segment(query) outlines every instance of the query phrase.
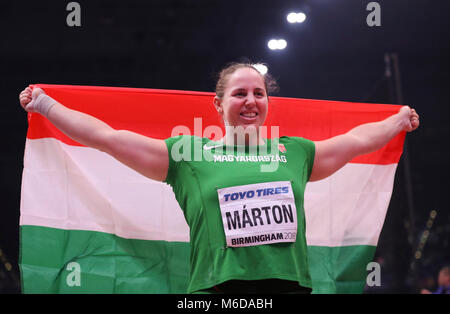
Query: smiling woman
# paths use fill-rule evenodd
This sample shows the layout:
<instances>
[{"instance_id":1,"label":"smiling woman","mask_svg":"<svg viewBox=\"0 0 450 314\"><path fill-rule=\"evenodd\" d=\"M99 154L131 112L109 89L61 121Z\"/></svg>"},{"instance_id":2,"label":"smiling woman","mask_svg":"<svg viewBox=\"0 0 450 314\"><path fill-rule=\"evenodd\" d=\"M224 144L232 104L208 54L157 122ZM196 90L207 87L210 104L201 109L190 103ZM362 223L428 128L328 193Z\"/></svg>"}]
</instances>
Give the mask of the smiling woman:
<instances>
[{"instance_id":1,"label":"smiling woman","mask_svg":"<svg viewBox=\"0 0 450 314\"><path fill-rule=\"evenodd\" d=\"M275 85L268 74L262 75L250 64L240 64L229 65L220 74L213 103L227 127L226 134L220 142L195 136L177 136L161 140L151 138L125 130L116 130L94 117L68 108L47 95L41 88L26 88L19 96L22 107L29 112L37 112L47 117L54 126L79 143L108 153L119 161L151 179L165 182L171 186L190 229L191 258L188 292L229 293L310 293L312 286L307 253L304 195L307 182L326 178L341 168L356 156L380 149L401 131L413 131L419 126L419 115L411 108L404 106L395 114L382 121L360 125L344 134L316 142L298 137L265 138L258 132L268 116L269 95ZM256 130L256 138L240 143L235 141L236 132L246 133L250 129ZM197 160L197 150L207 151L214 158ZM177 155L181 146L183 151L181 160ZM275 160L276 167L265 168Z\"/></svg>"},{"instance_id":2,"label":"smiling woman","mask_svg":"<svg viewBox=\"0 0 450 314\"><path fill-rule=\"evenodd\" d=\"M250 142L260 144L264 142L259 133L259 128L263 125L268 113L269 93L279 90L276 82L269 73L261 74L257 68L252 63L232 63L226 67L220 72L216 87L216 95L214 99L214 106L223 119L226 128L231 127L235 128L240 126L245 129L251 127L256 131L257 139L250 139ZM223 141L230 143L237 143L235 132L227 132ZM248 145L249 140L245 141Z\"/></svg>"}]
</instances>

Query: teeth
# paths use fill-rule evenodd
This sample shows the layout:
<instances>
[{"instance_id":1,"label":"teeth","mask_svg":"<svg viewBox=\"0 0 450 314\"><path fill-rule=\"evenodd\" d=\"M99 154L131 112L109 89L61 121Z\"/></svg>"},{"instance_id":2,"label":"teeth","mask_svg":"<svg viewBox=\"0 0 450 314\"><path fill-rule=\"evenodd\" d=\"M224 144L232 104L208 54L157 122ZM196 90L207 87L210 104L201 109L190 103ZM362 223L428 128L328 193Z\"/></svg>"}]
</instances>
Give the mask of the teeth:
<instances>
[{"instance_id":1,"label":"teeth","mask_svg":"<svg viewBox=\"0 0 450 314\"><path fill-rule=\"evenodd\" d=\"M257 114L254 112L251 112L247 113L242 113L241 115L245 116L246 117L255 117Z\"/></svg>"}]
</instances>

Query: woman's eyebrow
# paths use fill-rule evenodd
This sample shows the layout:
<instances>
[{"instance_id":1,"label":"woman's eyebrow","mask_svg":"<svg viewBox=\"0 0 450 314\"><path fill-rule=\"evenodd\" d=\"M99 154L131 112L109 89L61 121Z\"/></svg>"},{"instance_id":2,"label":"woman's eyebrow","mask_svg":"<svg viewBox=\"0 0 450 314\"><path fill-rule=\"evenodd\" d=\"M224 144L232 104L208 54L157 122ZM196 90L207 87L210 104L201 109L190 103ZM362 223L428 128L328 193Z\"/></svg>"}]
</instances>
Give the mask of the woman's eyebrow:
<instances>
[{"instance_id":1,"label":"woman's eyebrow","mask_svg":"<svg viewBox=\"0 0 450 314\"><path fill-rule=\"evenodd\" d=\"M236 88L232 90L233 92L242 91L247 91L247 89L245 88L240 87ZM264 88L257 87L253 89L258 91L262 90L264 91Z\"/></svg>"},{"instance_id":2,"label":"woman's eyebrow","mask_svg":"<svg viewBox=\"0 0 450 314\"><path fill-rule=\"evenodd\" d=\"M233 93L244 91L246 92L247 90L244 88L236 88L232 90L232 94Z\"/></svg>"}]
</instances>

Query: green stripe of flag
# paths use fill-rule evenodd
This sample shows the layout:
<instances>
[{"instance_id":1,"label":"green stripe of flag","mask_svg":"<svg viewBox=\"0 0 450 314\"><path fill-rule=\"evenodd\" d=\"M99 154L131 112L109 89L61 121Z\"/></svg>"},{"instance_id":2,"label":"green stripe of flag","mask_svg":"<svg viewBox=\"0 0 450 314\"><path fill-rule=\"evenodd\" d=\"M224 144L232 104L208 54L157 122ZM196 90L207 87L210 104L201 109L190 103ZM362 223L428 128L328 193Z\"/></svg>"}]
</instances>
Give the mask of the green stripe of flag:
<instances>
[{"instance_id":1,"label":"green stripe of flag","mask_svg":"<svg viewBox=\"0 0 450 314\"><path fill-rule=\"evenodd\" d=\"M23 293L185 293L187 288L187 282L189 271L189 257L190 243L125 239L112 234L92 231L66 230L36 226L21 226L21 257L20 266L22 277L22 287ZM67 279L73 285L75 270L66 268L72 261L80 265L80 286L69 286Z\"/></svg>"},{"instance_id":2,"label":"green stripe of flag","mask_svg":"<svg viewBox=\"0 0 450 314\"><path fill-rule=\"evenodd\" d=\"M112 234L93 231L66 230L37 226L23 225L21 229L21 255L20 266L22 277L22 293L186 293L189 273L189 261L190 245L186 242L175 242L125 239ZM358 245L354 246L336 247L309 246L308 251L311 275L313 280L313 293L362 293L367 274L365 265L372 260L376 247L370 246ZM80 272L71 267L73 262L78 263ZM80 281L76 281L78 274Z\"/></svg>"},{"instance_id":3,"label":"green stripe of flag","mask_svg":"<svg viewBox=\"0 0 450 314\"><path fill-rule=\"evenodd\" d=\"M313 293L319 294L324 293L362 293L365 285L368 272L366 270L367 264L373 260L376 248L375 246L361 245L356 245L352 246L333 247L317 246L308 246L308 256L313 287Z\"/></svg>"}]
</instances>

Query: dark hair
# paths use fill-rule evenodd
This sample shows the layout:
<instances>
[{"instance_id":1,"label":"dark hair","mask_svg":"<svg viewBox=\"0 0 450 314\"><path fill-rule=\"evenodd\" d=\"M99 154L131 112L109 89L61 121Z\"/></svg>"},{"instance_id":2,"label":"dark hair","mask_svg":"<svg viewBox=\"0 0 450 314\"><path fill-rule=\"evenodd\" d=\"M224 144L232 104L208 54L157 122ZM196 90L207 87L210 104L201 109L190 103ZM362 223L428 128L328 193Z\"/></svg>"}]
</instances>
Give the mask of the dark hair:
<instances>
[{"instance_id":1,"label":"dark hair","mask_svg":"<svg viewBox=\"0 0 450 314\"><path fill-rule=\"evenodd\" d=\"M237 70L243 68L250 68L258 72L263 78L266 90L267 95L268 95L279 90L276 80L268 73L262 75L257 68L252 63L248 62L233 62L226 65L219 73L217 79L216 87L215 91L218 98L222 98L224 94L225 87L229 76L233 74Z\"/></svg>"}]
</instances>

